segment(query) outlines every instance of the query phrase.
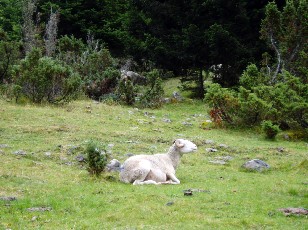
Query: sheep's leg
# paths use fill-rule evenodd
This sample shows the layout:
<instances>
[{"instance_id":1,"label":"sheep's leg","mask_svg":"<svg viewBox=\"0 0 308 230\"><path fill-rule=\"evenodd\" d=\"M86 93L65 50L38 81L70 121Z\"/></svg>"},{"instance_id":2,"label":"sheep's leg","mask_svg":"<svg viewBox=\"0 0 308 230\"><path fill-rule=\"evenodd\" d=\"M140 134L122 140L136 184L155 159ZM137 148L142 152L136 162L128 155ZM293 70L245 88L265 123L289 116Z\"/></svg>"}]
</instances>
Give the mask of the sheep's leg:
<instances>
[{"instance_id":1,"label":"sheep's leg","mask_svg":"<svg viewBox=\"0 0 308 230\"><path fill-rule=\"evenodd\" d=\"M173 174L168 174L167 177L171 180L170 183L173 184L180 184L180 180Z\"/></svg>"},{"instance_id":2,"label":"sheep's leg","mask_svg":"<svg viewBox=\"0 0 308 230\"><path fill-rule=\"evenodd\" d=\"M140 181L142 180L135 180L133 184L134 185L142 185L153 184L155 185L160 184L152 180Z\"/></svg>"}]
</instances>

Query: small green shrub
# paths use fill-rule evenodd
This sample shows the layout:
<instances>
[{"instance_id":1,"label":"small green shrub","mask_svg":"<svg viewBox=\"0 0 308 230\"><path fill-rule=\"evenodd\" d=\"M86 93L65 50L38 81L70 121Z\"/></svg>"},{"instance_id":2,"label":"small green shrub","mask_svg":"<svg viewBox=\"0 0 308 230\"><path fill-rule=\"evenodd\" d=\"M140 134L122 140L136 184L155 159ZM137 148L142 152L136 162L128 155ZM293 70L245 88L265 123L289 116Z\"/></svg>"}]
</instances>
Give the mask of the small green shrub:
<instances>
[{"instance_id":1,"label":"small green shrub","mask_svg":"<svg viewBox=\"0 0 308 230\"><path fill-rule=\"evenodd\" d=\"M279 132L280 130L279 126L274 124L270 121L263 121L261 124L262 130L265 134L267 138L272 139L274 139Z\"/></svg>"},{"instance_id":2,"label":"small green shrub","mask_svg":"<svg viewBox=\"0 0 308 230\"><path fill-rule=\"evenodd\" d=\"M85 149L85 154L87 157L87 169L91 175L95 175L97 176L101 174L104 170L107 164L107 157L105 147L98 142L92 140L88 142Z\"/></svg>"}]
</instances>

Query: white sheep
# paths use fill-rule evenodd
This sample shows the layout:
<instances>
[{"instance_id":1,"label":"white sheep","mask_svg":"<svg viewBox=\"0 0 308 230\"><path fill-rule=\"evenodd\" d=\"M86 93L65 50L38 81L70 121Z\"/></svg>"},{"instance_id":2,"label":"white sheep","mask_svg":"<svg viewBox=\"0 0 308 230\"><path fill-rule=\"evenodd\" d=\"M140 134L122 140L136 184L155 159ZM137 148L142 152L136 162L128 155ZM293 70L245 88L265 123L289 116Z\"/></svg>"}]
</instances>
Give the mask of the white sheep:
<instances>
[{"instance_id":1,"label":"white sheep","mask_svg":"<svg viewBox=\"0 0 308 230\"><path fill-rule=\"evenodd\" d=\"M166 154L144 155L139 155L133 156L129 158L124 162L123 167L120 173L120 181L127 183L133 183L133 185L154 184L180 184L180 180L175 176L175 171L180 162L180 159L184 153L192 152L197 150L197 146L193 143L187 140L181 139L176 139Z\"/></svg>"}]
</instances>

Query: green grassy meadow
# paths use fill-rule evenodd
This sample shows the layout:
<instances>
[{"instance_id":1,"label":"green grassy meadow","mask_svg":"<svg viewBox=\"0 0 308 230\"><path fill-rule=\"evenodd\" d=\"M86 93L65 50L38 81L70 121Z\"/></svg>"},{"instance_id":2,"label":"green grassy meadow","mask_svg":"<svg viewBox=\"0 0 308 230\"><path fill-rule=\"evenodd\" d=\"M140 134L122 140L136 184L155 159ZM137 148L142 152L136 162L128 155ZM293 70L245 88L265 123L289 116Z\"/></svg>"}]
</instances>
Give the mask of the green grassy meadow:
<instances>
[{"instance_id":1,"label":"green grassy meadow","mask_svg":"<svg viewBox=\"0 0 308 230\"><path fill-rule=\"evenodd\" d=\"M266 140L261 133L251 130L232 130L221 128L200 129L200 125L208 118L207 108L203 102L186 99L184 102L169 104L158 110L138 109L117 105L109 105L88 100L82 100L58 107L46 105L19 105L0 99L0 197L17 197L12 201L0 200L0 229L182 229L308 229L308 216L286 216L277 209L292 207L308 208L308 144L302 141L293 142L284 140L280 134L275 141ZM166 152L175 138L184 138L195 142L199 148L197 152L184 155L176 175L181 180L181 185L152 185L136 186L121 183L118 178L118 173L105 173L99 177L90 176L86 169L75 159L80 153L78 149L92 138L110 146L111 158L116 158L122 162L127 158L126 154L150 154ZM263 160L271 166L270 170L261 173L244 171L240 166L254 157ZM219 165L209 162L224 156L230 156L234 158L224 165ZM183 190L193 189L193 196L184 196ZM51 209L45 211L28 210L35 207ZM217 148L218 152L206 152L209 147ZM26 155L13 154L18 150L26 151ZM213 144L205 144L206 140L214 140ZM220 148L218 144L226 144L228 148Z\"/></svg>"}]
</instances>

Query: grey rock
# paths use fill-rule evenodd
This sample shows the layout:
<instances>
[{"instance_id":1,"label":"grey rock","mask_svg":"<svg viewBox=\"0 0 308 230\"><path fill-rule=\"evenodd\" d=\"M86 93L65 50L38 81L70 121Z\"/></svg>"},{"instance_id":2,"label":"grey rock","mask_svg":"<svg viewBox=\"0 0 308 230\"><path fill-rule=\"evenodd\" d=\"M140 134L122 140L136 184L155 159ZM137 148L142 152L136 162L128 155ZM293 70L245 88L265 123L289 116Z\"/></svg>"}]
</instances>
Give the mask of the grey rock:
<instances>
[{"instance_id":1,"label":"grey rock","mask_svg":"<svg viewBox=\"0 0 308 230\"><path fill-rule=\"evenodd\" d=\"M82 155L78 155L78 157L77 155L75 159L79 162L84 162L85 161L85 157Z\"/></svg>"},{"instance_id":2,"label":"grey rock","mask_svg":"<svg viewBox=\"0 0 308 230\"><path fill-rule=\"evenodd\" d=\"M18 199L15 197L0 197L0 200L7 201L14 201Z\"/></svg>"},{"instance_id":3,"label":"grey rock","mask_svg":"<svg viewBox=\"0 0 308 230\"><path fill-rule=\"evenodd\" d=\"M174 202L172 201L168 201L170 202L166 203L166 206L170 206L174 204Z\"/></svg>"},{"instance_id":4,"label":"grey rock","mask_svg":"<svg viewBox=\"0 0 308 230\"><path fill-rule=\"evenodd\" d=\"M192 126L192 123L184 121L183 123L182 121L182 125L188 126Z\"/></svg>"},{"instance_id":5,"label":"grey rock","mask_svg":"<svg viewBox=\"0 0 308 230\"><path fill-rule=\"evenodd\" d=\"M51 152L45 152L45 156L49 157L53 154Z\"/></svg>"},{"instance_id":6,"label":"grey rock","mask_svg":"<svg viewBox=\"0 0 308 230\"><path fill-rule=\"evenodd\" d=\"M28 208L27 211L32 212L41 212L50 211L53 209L50 207L31 207L33 208Z\"/></svg>"},{"instance_id":7,"label":"grey rock","mask_svg":"<svg viewBox=\"0 0 308 230\"><path fill-rule=\"evenodd\" d=\"M0 144L0 148L9 148L10 146L6 144Z\"/></svg>"},{"instance_id":8,"label":"grey rock","mask_svg":"<svg viewBox=\"0 0 308 230\"><path fill-rule=\"evenodd\" d=\"M204 143L207 144L213 144L216 143L212 140L205 140Z\"/></svg>"},{"instance_id":9,"label":"grey rock","mask_svg":"<svg viewBox=\"0 0 308 230\"><path fill-rule=\"evenodd\" d=\"M166 123L171 123L172 121L171 120L167 118L163 118L162 121Z\"/></svg>"},{"instance_id":10,"label":"grey rock","mask_svg":"<svg viewBox=\"0 0 308 230\"><path fill-rule=\"evenodd\" d=\"M213 160L208 162L211 162L209 163L216 164L223 165L227 164L227 162L223 160Z\"/></svg>"},{"instance_id":11,"label":"grey rock","mask_svg":"<svg viewBox=\"0 0 308 230\"><path fill-rule=\"evenodd\" d=\"M222 148L228 148L228 145L224 144L219 144L219 147Z\"/></svg>"},{"instance_id":12,"label":"grey rock","mask_svg":"<svg viewBox=\"0 0 308 230\"><path fill-rule=\"evenodd\" d=\"M26 152L22 150L18 150L18 151L13 152L13 154L18 155L24 156L28 154Z\"/></svg>"},{"instance_id":13,"label":"grey rock","mask_svg":"<svg viewBox=\"0 0 308 230\"><path fill-rule=\"evenodd\" d=\"M242 167L248 169L248 170L257 171L262 171L270 168L270 166L265 162L261 160L257 159L252 159L254 160L251 160L243 164Z\"/></svg>"},{"instance_id":14,"label":"grey rock","mask_svg":"<svg viewBox=\"0 0 308 230\"><path fill-rule=\"evenodd\" d=\"M112 159L109 163L108 165L107 163L107 171L111 172L114 171L121 171L122 167L120 162L116 159Z\"/></svg>"},{"instance_id":15,"label":"grey rock","mask_svg":"<svg viewBox=\"0 0 308 230\"><path fill-rule=\"evenodd\" d=\"M209 152L217 152L218 150L214 148L206 148L206 151Z\"/></svg>"},{"instance_id":16,"label":"grey rock","mask_svg":"<svg viewBox=\"0 0 308 230\"><path fill-rule=\"evenodd\" d=\"M215 159L226 161L229 161L233 159L233 157L229 156L217 156L219 157L215 157Z\"/></svg>"},{"instance_id":17,"label":"grey rock","mask_svg":"<svg viewBox=\"0 0 308 230\"><path fill-rule=\"evenodd\" d=\"M182 101L183 99L183 98L178 92L174 91L172 96L174 96L172 97L178 101Z\"/></svg>"}]
</instances>

